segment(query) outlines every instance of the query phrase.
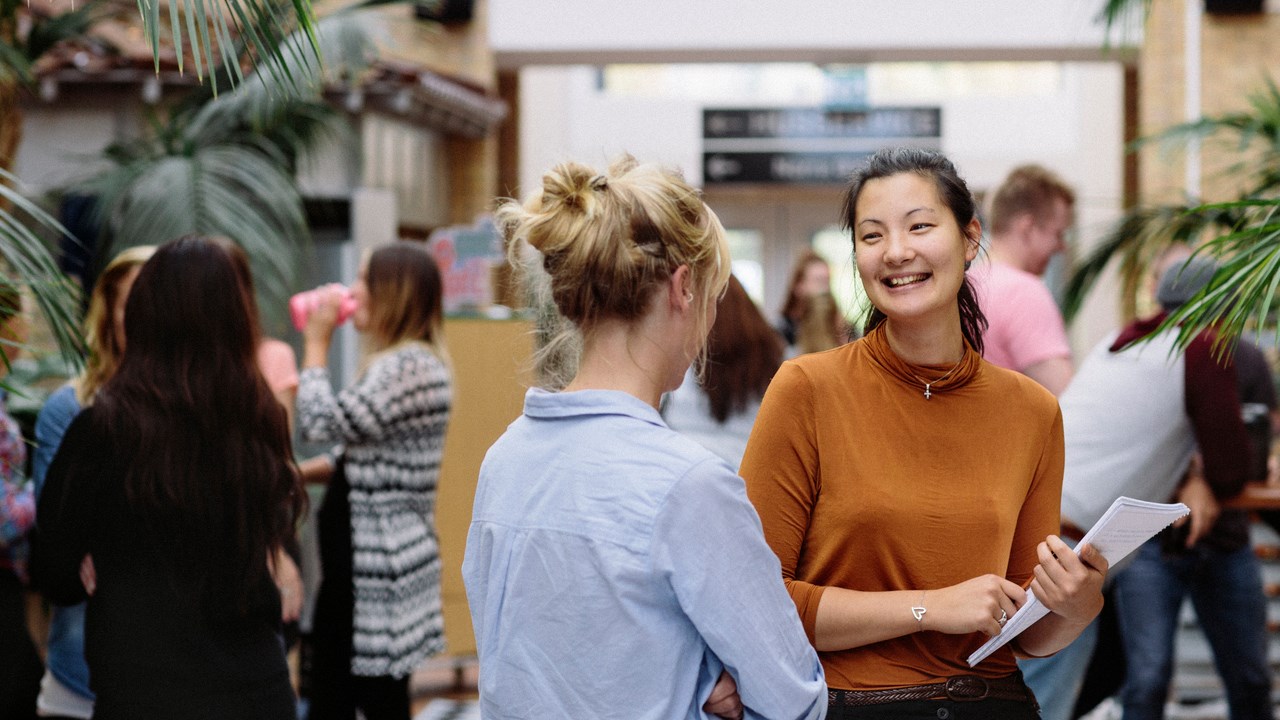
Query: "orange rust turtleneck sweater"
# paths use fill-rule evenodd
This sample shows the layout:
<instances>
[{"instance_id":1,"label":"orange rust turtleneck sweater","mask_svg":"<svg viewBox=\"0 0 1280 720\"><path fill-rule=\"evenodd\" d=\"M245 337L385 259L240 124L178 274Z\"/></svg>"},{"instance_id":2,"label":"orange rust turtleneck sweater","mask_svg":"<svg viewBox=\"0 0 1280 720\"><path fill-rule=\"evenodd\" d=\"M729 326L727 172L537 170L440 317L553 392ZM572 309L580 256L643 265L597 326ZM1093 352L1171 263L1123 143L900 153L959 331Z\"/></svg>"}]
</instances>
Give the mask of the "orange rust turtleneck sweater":
<instances>
[{"instance_id":1,"label":"orange rust turtleneck sweater","mask_svg":"<svg viewBox=\"0 0 1280 720\"><path fill-rule=\"evenodd\" d=\"M940 589L991 572L1025 587L1033 576L1037 544L1058 531L1064 453L1062 420L1055 397L1029 378L986 362L968 346L959 366L924 396L924 379L941 378L951 366L915 366L905 363L890 348L882 326L858 341L829 351L803 356L783 364L765 395L740 469L768 542L781 561L782 575L812 642L819 603L826 586L871 591ZM1001 677L1015 672L1014 656L1008 644L971 670L964 660L988 638L984 634L952 635L926 631L843 651L819 653L831 688L865 690L914 686L961 674Z\"/></svg>"}]
</instances>

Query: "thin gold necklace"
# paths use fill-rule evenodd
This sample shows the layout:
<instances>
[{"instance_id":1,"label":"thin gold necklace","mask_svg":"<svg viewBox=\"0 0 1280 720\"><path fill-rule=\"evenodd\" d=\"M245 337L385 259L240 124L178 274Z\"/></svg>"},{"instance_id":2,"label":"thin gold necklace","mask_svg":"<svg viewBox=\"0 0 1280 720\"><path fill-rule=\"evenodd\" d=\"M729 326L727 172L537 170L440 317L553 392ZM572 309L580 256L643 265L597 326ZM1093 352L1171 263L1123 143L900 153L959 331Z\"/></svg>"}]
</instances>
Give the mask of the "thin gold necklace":
<instances>
[{"instance_id":1,"label":"thin gold necklace","mask_svg":"<svg viewBox=\"0 0 1280 720\"><path fill-rule=\"evenodd\" d=\"M924 386L923 396L928 401L932 396L931 385L939 383L951 376L957 370L964 360L963 355L962 358L948 371L940 377L930 381L926 381L913 373L910 374Z\"/></svg>"}]
</instances>

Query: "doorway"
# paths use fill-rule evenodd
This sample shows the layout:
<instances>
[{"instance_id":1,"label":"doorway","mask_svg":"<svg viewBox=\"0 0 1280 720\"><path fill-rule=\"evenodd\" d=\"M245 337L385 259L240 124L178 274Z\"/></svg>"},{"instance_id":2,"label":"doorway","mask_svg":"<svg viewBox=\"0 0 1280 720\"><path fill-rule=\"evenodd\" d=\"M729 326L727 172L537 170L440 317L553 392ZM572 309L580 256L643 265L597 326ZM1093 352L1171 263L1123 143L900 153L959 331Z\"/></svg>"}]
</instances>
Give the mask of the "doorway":
<instances>
[{"instance_id":1,"label":"doorway","mask_svg":"<svg viewBox=\"0 0 1280 720\"><path fill-rule=\"evenodd\" d=\"M784 300L794 261L806 250L813 249L831 265L833 295L847 319L856 323L864 306L864 295L854 269L848 233L840 229L842 186L724 186L708 185L704 193L708 205L716 212L727 231L735 274L771 322L775 322Z\"/></svg>"}]
</instances>

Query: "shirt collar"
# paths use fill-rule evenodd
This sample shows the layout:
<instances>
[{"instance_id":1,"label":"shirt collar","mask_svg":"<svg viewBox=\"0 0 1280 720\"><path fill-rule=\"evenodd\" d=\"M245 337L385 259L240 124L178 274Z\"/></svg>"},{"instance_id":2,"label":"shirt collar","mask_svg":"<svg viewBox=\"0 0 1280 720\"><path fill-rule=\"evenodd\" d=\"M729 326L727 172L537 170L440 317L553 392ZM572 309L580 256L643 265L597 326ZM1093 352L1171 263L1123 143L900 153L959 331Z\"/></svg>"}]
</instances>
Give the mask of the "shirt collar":
<instances>
[{"instance_id":1,"label":"shirt collar","mask_svg":"<svg viewBox=\"0 0 1280 720\"><path fill-rule=\"evenodd\" d=\"M1136 320L1122 330L1109 348L1111 352L1120 352L1136 341L1153 333L1168 316L1168 311L1162 311L1149 318Z\"/></svg>"},{"instance_id":2,"label":"shirt collar","mask_svg":"<svg viewBox=\"0 0 1280 720\"><path fill-rule=\"evenodd\" d=\"M641 400L625 392L612 390L588 390L552 392L537 387L528 389L525 397L524 414L534 419L552 419L582 417L594 415L622 415L660 426L666 426L657 410Z\"/></svg>"}]
</instances>

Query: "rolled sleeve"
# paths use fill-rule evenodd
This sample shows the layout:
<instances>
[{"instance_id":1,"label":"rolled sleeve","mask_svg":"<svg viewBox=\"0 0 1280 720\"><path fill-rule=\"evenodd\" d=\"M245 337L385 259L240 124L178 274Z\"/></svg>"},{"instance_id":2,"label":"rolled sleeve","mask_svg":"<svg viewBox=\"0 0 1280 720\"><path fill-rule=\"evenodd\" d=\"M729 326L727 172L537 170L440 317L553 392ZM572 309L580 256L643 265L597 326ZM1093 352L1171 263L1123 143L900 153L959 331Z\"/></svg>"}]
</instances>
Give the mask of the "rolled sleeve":
<instances>
[{"instance_id":1,"label":"rolled sleeve","mask_svg":"<svg viewBox=\"0 0 1280 720\"><path fill-rule=\"evenodd\" d=\"M826 687L819 659L807 639L782 583L778 559L764 540L758 516L748 500L743 482L719 460L707 460L693 467L673 488L655 523L654 554L655 570L668 578L681 607L723 666L734 676L748 717L775 718L821 718L826 712Z\"/></svg>"},{"instance_id":2,"label":"rolled sleeve","mask_svg":"<svg viewBox=\"0 0 1280 720\"><path fill-rule=\"evenodd\" d=\"M781 575L810 641L815 639L817 611L826 587L795 579L796 572L818 494L819 459L816 436L813 387L805 372L794 363L784 363L766 392L743 459L741 470L750 499L759 515L766 541L780 563Z\"/></svg>"}]
</instances>

